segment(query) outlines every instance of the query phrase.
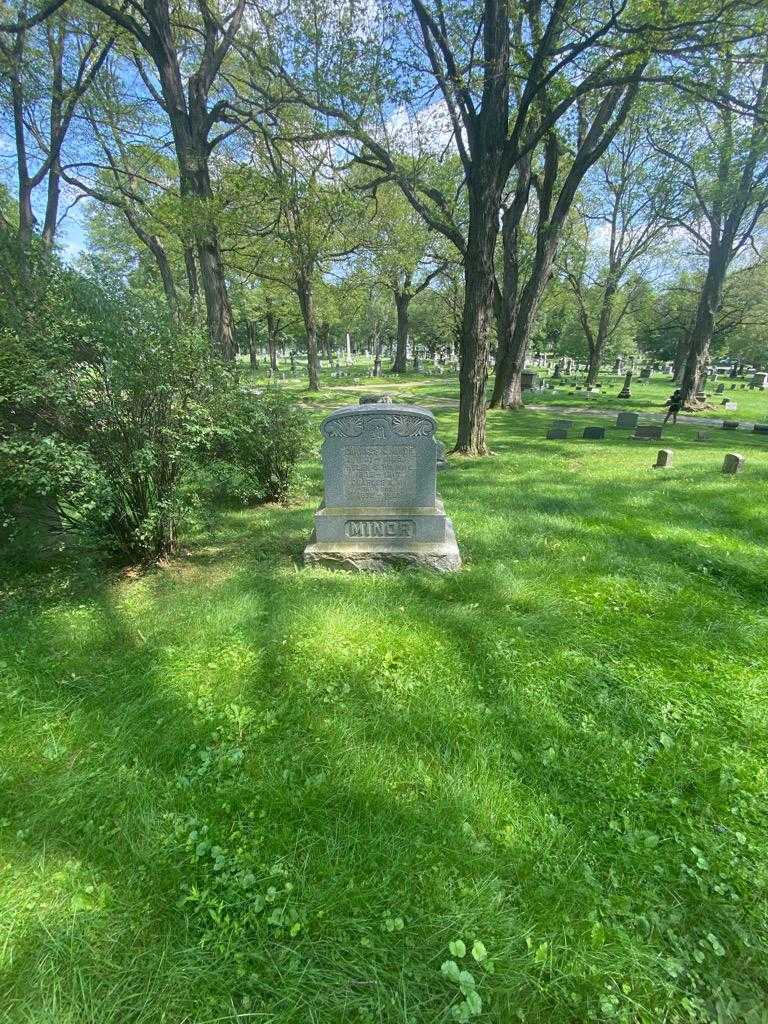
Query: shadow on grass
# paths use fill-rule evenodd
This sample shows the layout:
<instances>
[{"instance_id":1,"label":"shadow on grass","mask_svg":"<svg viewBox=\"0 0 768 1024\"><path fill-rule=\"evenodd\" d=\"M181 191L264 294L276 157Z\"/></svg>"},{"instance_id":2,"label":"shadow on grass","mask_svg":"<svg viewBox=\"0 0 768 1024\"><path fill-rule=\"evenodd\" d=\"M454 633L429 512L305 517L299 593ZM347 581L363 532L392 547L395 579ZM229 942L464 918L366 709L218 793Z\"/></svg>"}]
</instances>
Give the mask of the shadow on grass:
<instances>
[{"instance_id":1,"label":"shadow on grass","mask_svg":"<svg viewBox=\"0 0 768 1024\"><path fill-rule=\"evenodd\" d=\"M412 1020L444 1020L447 1004L438 969L450 938L478 934L499 959L489 1020L506 1023L519 1008L532 1020L593 1018L610 977L631 977L638 1001L671 998L657 970L659 957L680 955L668 932L699 937L715 922L728 951L717 968L734 991L760 989L765 969L744 965L739 936L744 920L733 899L680 870L693 845L711 844L723 878L736 841L717 832L735 798L723 775L748 769L765 742L765 728L731 683L709 678L700 636L726 667L731 653L756 657L757 643L743 628L761 615L767 598L761 494L735 508L733 483L687 470L684 495L674 478L595 479L582 487L560 473L583 452L500 432L494 443L511 458L455 463L438 481L469 562L465 571L449 578L405 572L375 578L297 569L314 504L249 512L220 508L215 529L168 569L122 585L95 574L70 589L14 602L6 618L14 680L5 723L22 756L6 768L5 814L23 834L4 841L6 859L80 861L110 887L117 911L96 911L82 941L57 940L57 970L73 982L68 992L76 1013L78 976L90 979L90 1020L202 1019L201 999L234 1017L231 1000L249 991L237 967L258 972L264 1021L304 1021L313 999L319 1021L406 1020L383 996L412 990ZM236 824L243 846L255 845L260 873L286 862L301 900L300 969L287 976L287 936L271 937L265 925L216 945L213 925L177 905L181 884L207 882L201 866L174 841L166 816L195 816L227 838ZM52 933L59 925L41 905L0 980L6 1006L21 1006L38 984ZM193 773L201 751L222 749L221 713L231 701L253 710L257 727L245 730L243 768L231 777ZM99 999L111 999L106 964L121 977L131 973L135 946L164 949L165 964L147 989L127 992L119 1009L98 1017ZM527 949L525 937L560 950L547 977ZM387 913L408 921L401 939L381 931ZM611 956L592 939L596 921L612 936ZM109 943L120 910L129 942ZM63 753L46 754L45 737L53 728ZM715 540L724 533L734 541L730 552Z\"/></svg>"}]
</instances>

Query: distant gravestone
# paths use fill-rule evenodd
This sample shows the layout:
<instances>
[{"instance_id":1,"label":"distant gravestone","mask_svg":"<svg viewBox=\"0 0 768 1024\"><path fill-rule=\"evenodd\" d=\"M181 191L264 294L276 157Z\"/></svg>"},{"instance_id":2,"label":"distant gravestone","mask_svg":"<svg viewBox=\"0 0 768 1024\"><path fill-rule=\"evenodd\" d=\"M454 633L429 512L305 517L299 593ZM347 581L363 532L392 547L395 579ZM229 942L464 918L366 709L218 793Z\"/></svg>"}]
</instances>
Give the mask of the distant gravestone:
<instances>
[{"instance_id":1,"label":"distant gravestone","mask_svg":"<svg viewBox=\"0 0 768 1024\"><path fill-rule=\"evenodd\" d=\"M699 442L703 442L709 440L710 434L706 431L697 431L696 435L695 440Z\"/></svg>"},{"instance_id":2,"label":"distant gravestone","mask_svg":"<svg viewBox=\"0 0 768 1024\"><path fill-rule=\"evenodd\" d=\"M460 568L461 561L453 529L436 490L436 469L441 447L435 437L436 422L430 411L414 406L376 404L343 407L326 418L321 426L324 442L321 449L324 474L324 501L314 518L314 533L304 551L305 565L323 564L354 570L382 570L398 564L450 571Z\"/></svg>"},{"instance_id":3,"label":"distant gravestone","mask_svg":"<svg viewBox=\"0 0 768 1024\"><path fill-rule=\"evenodd\" d=\"M739 425L739 421L734 421L724 420L722 424L722 429L727 430L734 430L738 429Z\"/></svg>"},{"instance_id":4,"label":"distant gravestone","mask_svg":"<svg viewBox=\"0 0 768 1024\"><path fill-rule=\"evenodd\" d=\"M540 382L540 378L538 374L532 371L524 370L521 375L521 384L522 390L531 390L539 387Z\"/></svg>"},{"instance_id":5,"label":"distant gravestone","mask_svg":"<svg viewBox=\"0 0 768 1024\"><path fill-rule=\"evenodd\" d=\"M662 426L648 425L646 426L637 426L633 435L633 439L644 440L661 440L662 436Z\"/></svg>"},{"instance_id":6,"label":"distant gravestone","mask_svg":"<svg viewBox=\"0 0 768 1024\"><path fill-rule=\"evenodd\" d=\"M768 373L762 372L758 372L754 374L750 383L751 388L768 389Z\"/></svg>"},{"instance_id":7,"label":"distant gravestone","mask_svg":"<svg viewBox=\"0 0 768 1024\"><path fill-rule=\"evenodd\" d=\"M605 439L605 428L596 426L587 426L584 430L582 435L583 439Z\"/></svg>"},{"instance_id":8,"label":"distant gravestone","mask_svg":"<svg viewBox=\"0 0 768 1024\"><path fill-rule=\"evenodd\" d=\"M764 424L759 424L755 423L753 428L753 432L757 434L768 434L768 425Z\"/></svg>"},{"instance_id":9,"label":"distant gravestone","mask_svg":"<svg viewBox=\"0 0 768 1024\"><path fill-rule=\"evenodd\" d=\"M568 439L568 430L564 428L551 427L547 432L546 439L553 440Z\"/></svg>"},{"instance_id":10,"label":"distant gravestone","mask_svg":"<svg viewBox=\"0 0 768 1024\"><path fill-rule=\"evenodd\" d=\"M722 468L722 472L725 474L736 474L742 470L745 462L744 456L738 453L729 453L725 455Z\"/></svg>"},{"instance_id":11,"label":"distant gravestone","mask_svg":"<svg viewBox=\"0 0 768 1024\"><path fill-rule=\"evenodd\" d=\"M650 364L642 369L639 375L640 379L647 380L651 378L653 373L653 368Z\"/></svg>"},{"instance_id":12,"label":"distant gravestone","mask_svg":"<svg viewBox=\"0 0 768 1024\"><path fill-rule=\"evenodd\" d=\"M389 394L386 393L382 394L374 394L364 395L359 398L359 405L378 404L393 404L393 397Z\"/></svg>"},{"instance_id":13,"label":"distant gravestone","mask_svg":"<svg viewBox=\"0 0 768 1024\"><path fill-rule=\"evenodd\" d=\"M715 389L715 393L718 394L722 394L725 390L725 384L723 383L718 383Z\"/></svg>"},{"instance_id":14,"label":"distant gravestone","mask_svg":"<svg viewBox=\"0 0 768 1024\"><path fill-rule=\"evenodd\" d=\"M631 398L631 384L633 372L630 369L626 374L624 384L617 397L622 399Z\"/></svg>"},{"instance_id":15,"label":"distant gravestone","mask_svg":"<svg viewBox=\"0 0 768 1024\"><path fill-rule=\"evenodd\" d=\"M554 419L551 425L552 429L560 429L567 430L571 429L574 425L574 421L567 419Z\"/></svg>"},{"instance_id":16,"label":"distant gravestone","mask_svg":"<svg viewBox=\"0 0 768 1024\"><path fill-rule=\"evenodd\" d=\"M726 411L737 411L738 407L737 403L732 401L726 401L722 404Z\"/></svg>"},{"instance_id":17,"label":"distant gravestone","mask_svg":"<svg viewBox=\"0 0 768 1024\"><path fill-rule=\"evenodd\" d=\"M617 417L616 423L616 427L626 429L633 429L637 427L639 420L639 414L628 412L620 412Z\"/></svg>"},{"instance_id":18,"label":"distant gravestone","mask_svg":"<svg viewBox=\"0 0 768 1024\"><path fill-rule=\"evenodd\" d=\"M657 458L653 468L668 468L672 466L673 458L673 451L670 449L660 449L657 454Z\"/></svg>"}]
</instances>

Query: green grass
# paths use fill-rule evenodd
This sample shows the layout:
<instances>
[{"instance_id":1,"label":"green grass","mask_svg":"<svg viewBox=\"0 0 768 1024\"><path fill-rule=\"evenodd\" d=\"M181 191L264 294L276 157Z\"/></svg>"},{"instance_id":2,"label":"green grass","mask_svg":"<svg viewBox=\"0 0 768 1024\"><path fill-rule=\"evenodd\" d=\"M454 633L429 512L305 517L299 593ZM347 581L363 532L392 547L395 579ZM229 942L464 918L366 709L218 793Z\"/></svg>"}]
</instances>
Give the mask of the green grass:
<instances>
[{"instance_id":1,"label":"green grass","mask_svg":"<svg viewBox=\"0 0 768 1024\"><path fill-rule=\"evenodd\" d=\"M491 459L453 462L438 478L467 566L449 577L405 572L363 577L297 567L321 487L316 460L291 506L218 511L207 533L190 537L180 557L153 572L116 574L85 562L4 562L0 629L0 1020L9 1024L168 1024L238 1021L262 1024L441 1024L463 1000L447 960L472 973L485 1022L763 1022L768 1008L766 742L768 547L768 445L746 434L737 439L748 465L739 477L722 477L719 466L736 439L716 431L702 444L688 426L664 434L676 457L673 470L653 472L655 449L612 429L604 442L545 442L545 413L490 415ZM446 396L448 381L409 378L375 384L422 401ZM335 406L371 384L363 379L338 386L315 404ZM455 411L437 404L442 438L455 434ZM470 953L477 939L489 954L479 965Z\"/></svg>"}]
</instances>

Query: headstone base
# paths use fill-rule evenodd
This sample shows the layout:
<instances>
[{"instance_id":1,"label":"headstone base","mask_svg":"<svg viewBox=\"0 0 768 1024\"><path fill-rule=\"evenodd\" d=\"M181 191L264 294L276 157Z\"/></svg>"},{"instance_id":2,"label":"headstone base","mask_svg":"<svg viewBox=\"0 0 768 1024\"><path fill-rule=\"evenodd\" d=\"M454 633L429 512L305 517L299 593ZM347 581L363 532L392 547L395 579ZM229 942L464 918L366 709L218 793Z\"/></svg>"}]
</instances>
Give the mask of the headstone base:
<instances>
[{"instance_id":1,"label":"headstone base","mask_svg":"<svg viewBox=\"0 0 768 1024\"><path fill-rule=\"evenodd\" d=\"M454 572L461 568L461 558L450 518L445 520L445 540L438 542L409 542L407 546L383 538L375 541L317 541L313 532L304 552L303 558L305 566L324 566L348 571L379 572L405 567L434 570L440 572Z\"/></svg>"}]
</instances>

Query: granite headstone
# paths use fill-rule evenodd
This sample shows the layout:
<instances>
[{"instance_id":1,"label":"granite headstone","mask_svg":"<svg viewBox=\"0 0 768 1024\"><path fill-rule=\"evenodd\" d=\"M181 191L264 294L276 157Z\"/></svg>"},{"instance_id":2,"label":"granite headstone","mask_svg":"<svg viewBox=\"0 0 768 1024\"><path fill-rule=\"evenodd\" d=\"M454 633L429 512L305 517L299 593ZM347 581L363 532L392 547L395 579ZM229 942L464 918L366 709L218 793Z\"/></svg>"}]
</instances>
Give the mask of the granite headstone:
<instances>
[{"instance_id":1,"label":"granite headstone","mask_svg":"<svg viewBox=\"0 0 768 1024\"><path fill-rule=\"evenodd\" d=\"M304 552L305 565L323 564L357 570L383 570L397 564L452 571L460 567L461 561L453 529L436 489L436 470L442 447L435 437L436 422L430 411L414 406L370 404L339 408L320 425L324 440L321 450L324 473L324 502L314 516L315 530Z\"/></svg>"}]
</instances>

